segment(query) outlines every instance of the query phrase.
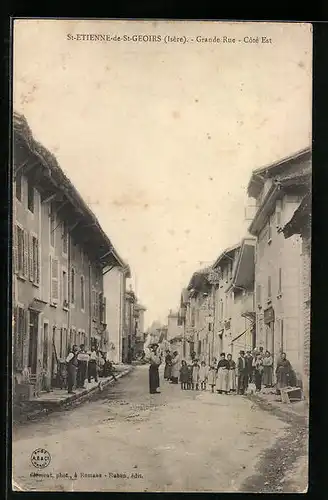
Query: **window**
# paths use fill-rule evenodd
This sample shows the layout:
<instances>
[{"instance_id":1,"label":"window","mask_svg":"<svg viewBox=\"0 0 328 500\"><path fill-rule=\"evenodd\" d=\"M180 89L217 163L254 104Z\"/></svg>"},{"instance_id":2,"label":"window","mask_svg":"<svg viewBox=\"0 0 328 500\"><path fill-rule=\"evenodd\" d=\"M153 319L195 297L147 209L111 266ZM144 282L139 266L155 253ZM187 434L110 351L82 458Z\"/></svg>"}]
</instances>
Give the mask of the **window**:
<instances>
[{"instance_id":1,"label":"window","mask_svg":"<svg viewBox=\"0 0 328 500\"><path fill-rule=\"evenodd\" d=\"M282 318L280 321L280 346L282 352L284 349L284 321Z\"/></svg>"},{"instance_id":2,"label":"window","mask_svg":"<svg viewBox=\"0 0 328 500\"><path fill-rule=\"evenodd\" d=\"M68 252L68 230L67 223L64 221L62 224L62 252L65 254L69 253Z\"/></svg>"},{"instance_id":3,"label":"window","mask_svg":"<svg viewBox=\"0 0 328 500\"><path fill-rule=\"evenodd\" d=\"M85 308L85 281L84 276L81 276L80 280L81 292L81 309L84 310Z\"/></svg>"},{"instance_id":4,"label":"window","mask_svg":"<svg viewBox=\"0 0 328 500\"><path fill-rule=\"evenodd\" d=\"M29 278L32 283L38 285L40 280L40 268L39 247L39 242L37 237L33 235L29 235Z\"/></svg>"},{"instance_id":5,"label":"window","mask_svg":"<svg viewBox=\"0 0 328 500\"><path fill-rule=\"evenodd\" d=\"M16 177L15 181L16 193L16 198L20 201L22 201L22 175L19 173Z\"/></svg>"},{"instance_id":6,"label":"window","mask_svg":"<svg viewBox=\"0 0 328 500\"><path fill-rule=\"evenodd\" d=\"M223 318L223 302L221 298L220 305L220 320L224 319Z\"/></svg>"},{"instance_id":7,"label":"window","mask_svg":"<svg viewBox=\"0 0 328 500\"><path fill-rule=\"evenodd\" d=\"M26 327L27 319L27 313L23 308L18 306L15 310L15 334L14 355L14 359L15 369L20 372L23 368L24 341L25 336L27 331Z\"/></svg>"},{"instance_id":8,"label":"window","mask_svg":"<svg viewBox=\"0 0 328 500\"><path fill-rule=\"evenodd\" d=\"M281 294L282 290L282 270L283 269L279 268L278 277L278 294Z\"/></svg>"},{"instance_id":9,"label":"window","mask_svg":"<svg viewBox=\"0 0 328 500\"><path fill-rule=\"evenodd\" d=\"M54 306L58 303L59 299L59 263L58 259L50 257L51 282L51 302Z\"/></svg>"},{"instance_id":10,"label":"window","mask_svg":"<svg viewBox=\"0 0 328 500\"><path fill-rule=\"evenodd\" d=\"M268 276L268 300L271 300L272 293L270 292L272 292L271 289L271 276Z\"/></svg>"},{"instance_id":11,"label":"window","mask_svg":"<svg viewBox=\"0 0 328 500\"><path fill-rule=\"evenodd\" d=\"M99 321L101 324L103 317L103 293L101 292L99 292L98 297L98 309Z\"/></svg>"},{"instance_id":12,"label":"window","mask_svg":"<svg viewBox=\"0 0 328 500\"><path fill-rule=\"evenodd\" d=\"M29 211L33 213L34 211L34 187L31 181L32 180L28 180L28 207Z\"/></svg>"},{"instance_id":13,"label":"window","mask_svg":"<svg viewBox=\"0 0 328 500\"><path fill-rule=\"evenodd\" d=\"M282 204L282 200L277 200L276 205L276 223L277 227L281 227L281 220Z\"/></svg>"},{"instance_id":14,"label":"window","mask_svg":"<svg viewBox=\"0 0 328 500\"><path fill-rule=\"evenodd\" d=\"M272 223L271 218L270 216L268 223L268 243L270 243L272 239Z\"/></svg>"},{"instance_id":15,"label":"window","mask_svg":"<svg viewBox=\"0 0 328 500\"><path fill-rule=\"evenodd\" d=\"M56 220L54 206L51 202L50 209L50 244L53 248L55 245L55 218Z\"/></svg>"},{"instance_id":16,"label":"window","mask_svg":"<svg viewBox=\"0 0 328 500\"><path fill-rule=\"evenodd\" d=\"M68 303L68 279L67 272L68 271L64 270L62 272L62 289L63 307L67 308L69 304Z\"/></svg>"},{"instance_id":17,"label":"window","mask_svg":"<svg viewBox=\"0 0 328 500\"><path fill-rule=\"evenodd\" d=\"M261 307L262 305L261 289L261 285L259 284L258 283L256 290L256 297L257 305Z\"/></svg>"},{"instance_id":18,"label":"window","mask_svg":"<svg viewBox=\"0 0 328 500\"><path fill-rule=\"evenodd\" d=\"M71 268L71 303L74 304L75 302L75 269L73 268Z\"/></svg>"},{"instance_id":19,"label":"window","mask_svg":"<svg viewBox=\"0 0 328 500\"><path fill-rule=\"evenodd\" d=\"M67 341L67 329L65 328L61 328L60 331L60 347L59 352L60 358L64 358L66 355L67 345L66 347Z\"/></svg>"},{"instance_id":20,"label":"window","mask_svg":"<svg viewBox=\"0 0 328 500\"><path fill-rule=\"evenodd\" d=\"M16 265L16 269L19 275L24 275L24 231L21 227L17 226L16 227L17 248Z\"/></svg>"}]
</instances>

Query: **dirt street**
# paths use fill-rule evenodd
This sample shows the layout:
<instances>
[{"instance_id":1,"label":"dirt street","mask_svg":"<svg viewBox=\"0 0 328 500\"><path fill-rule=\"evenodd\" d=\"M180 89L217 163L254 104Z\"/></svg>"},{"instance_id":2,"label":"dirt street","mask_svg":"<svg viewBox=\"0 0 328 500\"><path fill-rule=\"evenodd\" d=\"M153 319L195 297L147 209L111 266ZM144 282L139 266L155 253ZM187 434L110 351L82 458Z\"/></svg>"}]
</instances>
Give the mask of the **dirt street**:
<instances>
[{"instance_id":1,"label":"dirt street","mask_svg":"<svg viewBox=\"0 0 328 500\"><path fill-rule=\"evenodd\" d=\"M164 382L161 374L161 394L151 396L148 392L148 366L140 366L101 395L98 400L86 403L74 409L51 415L43 420L21 426L13 430L13 480L23 489L41 491L150 491L201 491L228 492L261 490L270 491L271 482L275 491L286 491L285 486L276 486L277 481L268 471L274 469L277 458L285 464L279 478L279 485L284 485L284 475L294 465L282 460L290 454L290 449L284 445L296 437L292 425L272 413L262 409L243 396L229 396L193 391L181 391L180 386ZM51 461L47 467L39 469L31 464L31 453L37 449L45 449L50 453ZM307 478L302 475L305 483L286 481L287 491L305 491ZM283 451L279 453L279 442L284 443ZM292 456L295 462L300 458L297 454ZM276 450L275 454L270 454L270 450Z\"/></svg>"}]
</instances>

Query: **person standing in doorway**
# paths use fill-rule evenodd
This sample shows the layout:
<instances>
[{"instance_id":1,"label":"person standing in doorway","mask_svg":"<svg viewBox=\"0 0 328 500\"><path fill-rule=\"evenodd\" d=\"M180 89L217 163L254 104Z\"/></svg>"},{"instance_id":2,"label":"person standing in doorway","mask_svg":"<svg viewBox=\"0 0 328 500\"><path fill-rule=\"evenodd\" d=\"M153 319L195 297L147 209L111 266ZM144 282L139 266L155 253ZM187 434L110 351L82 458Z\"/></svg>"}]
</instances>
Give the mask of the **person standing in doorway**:
<instances>
[{"instance_id":1,"label":"person standing in doorway","mask_svg":"<svg viewBox=\"0 0 328 500\"><path fill-rule=\"evenodd\" d=\"M76 386L77 375L78 363L77 357L78 353L78 347L75 345L73 345L71 350L68 355L66 359L67 366L68 382L68 393L70 394L74 394L74 390Z\"/></svg>"},{"instance_id":2,"label":"person standing in doorway","mask_svg":"<svg viewBox=\"0 0 328 500\"><path fill-rule=\"evenodd\" d=\"M270 352L267 350L263 359L263 383L264 387L272 387L273 383L273 359Z\"/></svg>"},{"instance_id":3,"label":"person standing in doorway","mask_svg":"<svg viewBox=\"0 0 328 500\"><path fill-rule=\"evenodd\" d=\"M247 373L247 369L245 356L245 352L241 349L237 362L237 378L238 382L237 387L238 394L242 395L244 394L247 387L246 385Z\"/></svg>"}]
</instances>

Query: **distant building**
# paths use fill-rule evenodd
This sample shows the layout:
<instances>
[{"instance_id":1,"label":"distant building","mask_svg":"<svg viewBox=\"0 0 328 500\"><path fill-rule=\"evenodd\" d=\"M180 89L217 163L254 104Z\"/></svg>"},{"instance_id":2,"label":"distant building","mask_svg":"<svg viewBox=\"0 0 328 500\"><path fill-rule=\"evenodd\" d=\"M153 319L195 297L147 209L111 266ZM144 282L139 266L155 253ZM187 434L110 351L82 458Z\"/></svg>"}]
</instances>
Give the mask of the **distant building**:
<instances>
[{"instance_id":1,"label":"distant building","mask_svg":"<svg viewBox=\"0 0 328 500\"><path fill-rule=\"evenodd\" d=\"M292 156L262 168L255 170L252 174L248 187L248 196L256 200L256 212L248 231L257 238L257 242L255 262L255 279L256 343L272 353L275 363L281 351L285 351L295 371L299 384L303 381L303 345L301 305L303 301L302 273L303 265L301 256L302 250L302 240L300 234L293 234L285 240L282 229L291 218L309 188L311 177L311 151L306 149Z\"/></svg>"},{"instance_id":2,"label":"distant building","mask_svg":"<svg viewBox=\"0 0 328 500\"><path fill-rule=\"evenodd\" d=\"M104 292L108 299L106 303L107 330L108 334L108 338L106 338L106 343L105 350L108 354L109 359L113 362L117 363L122 362L124 321L125 307L126 279L130 277L130 271L128 266L124 265L121 267L114 267L107 272L105 272L103 278L104 288Z\"/></svg>"},{"instance_id":3,"label":"distant building","mask_svg":"<svg viewBox=\"0 0 328 500\"><path fill-rule=\"evenodd\" d=\"M214 346L214 356L217 357L223 352L232 354L233 358L237 358L240 350L251 350L255 345L255 319L254 296L254 277L255 271L254 266L256 238L244 238L241 243L225 250L218 258L213 265L213 269L218 271L219 278L218 284L215 288L215 317L214 338L213 342Z\"/></svg>"}]
</instances>

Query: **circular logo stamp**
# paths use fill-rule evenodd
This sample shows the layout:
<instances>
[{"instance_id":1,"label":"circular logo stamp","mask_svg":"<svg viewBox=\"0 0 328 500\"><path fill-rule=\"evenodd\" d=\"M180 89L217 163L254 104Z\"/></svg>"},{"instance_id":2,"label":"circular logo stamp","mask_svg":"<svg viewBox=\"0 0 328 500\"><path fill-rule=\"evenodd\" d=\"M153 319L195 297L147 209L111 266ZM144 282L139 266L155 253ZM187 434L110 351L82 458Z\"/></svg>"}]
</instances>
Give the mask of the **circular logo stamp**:
<instances>
[{"instance_id":1,"label":"circular logo stamp","mask_svg":"<svg viewBox=\"0 0 328 500\"><path fill-rule=\"evenodd\" d=\"M33 466L39 469L41 469L45 468L50 464L51 460L51 456L49 452L45 449L39 448L35 450L34 450L32 454L31 455L31 462Z\"/></svg>"}]
</instances>

